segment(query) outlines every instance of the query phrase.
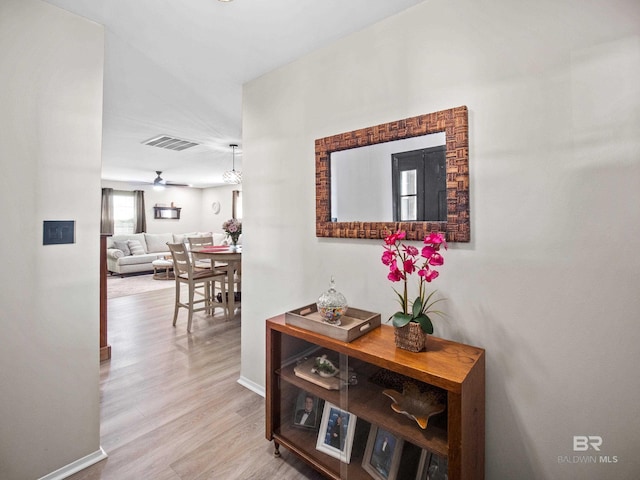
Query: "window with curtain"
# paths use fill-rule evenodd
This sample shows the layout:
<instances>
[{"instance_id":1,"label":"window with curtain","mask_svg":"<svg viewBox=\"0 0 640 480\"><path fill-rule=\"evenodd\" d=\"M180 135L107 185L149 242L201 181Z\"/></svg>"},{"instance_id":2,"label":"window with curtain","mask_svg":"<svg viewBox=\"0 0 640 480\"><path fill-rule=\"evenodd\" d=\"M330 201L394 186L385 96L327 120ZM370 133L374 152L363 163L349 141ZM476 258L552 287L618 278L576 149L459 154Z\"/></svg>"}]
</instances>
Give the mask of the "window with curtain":
<instances>
[{"instance_id":1,"label":"window with curtain","mask_svg":"<svg viewBox=\"0 0 640 480\"><path fill-rule=\"evenodd\" d=\"M114 235L123 234L141 233L146 231L146 218L144 196L144 191L140 190L132 191L117 191L110 188L102 188L101 227L101 232Z\"/></svg>"}]
</instances>

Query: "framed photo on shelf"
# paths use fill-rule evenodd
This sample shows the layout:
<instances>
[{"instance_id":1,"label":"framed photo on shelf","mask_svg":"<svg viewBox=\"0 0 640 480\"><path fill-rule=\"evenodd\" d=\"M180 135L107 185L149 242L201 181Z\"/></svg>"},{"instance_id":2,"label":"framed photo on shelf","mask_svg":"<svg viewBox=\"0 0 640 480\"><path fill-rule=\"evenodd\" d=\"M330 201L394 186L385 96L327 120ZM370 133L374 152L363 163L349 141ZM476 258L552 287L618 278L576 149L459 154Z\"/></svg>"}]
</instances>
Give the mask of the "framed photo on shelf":
<instances>
[{"instance_id":1,"label":"framed photo on shelf","mask_svg":"<svg viewBox=\"0 0 640 480\"><path fill-rule=\"evenodd\" d=\"M364 469L376 480L396 480L401 457L404 440L397 437L382 428L372 424L370 429L362 465Z\"/></svg>"},{"instance_id":2,"label":"framed photo on shelf","mask_svg":"<svg viewBox=\"0 0 640 480\"><path fill-rule=\"evenodd\" d=\"M416 479L417 480L444 480L448 478L448 460L423 449L421 453Z\"/></svg>"},{"instance_id":3,"label":"framed photo on shelf","mask_svg":"<svg viewBox=\"0 0 640 480\"><path fill-rule=\"evenodd\" d=\"M293 425L300 428L312 430L318 430L321 414L319 407L320 407L321 400L317 397L303 390L300 390L296 400L293 419Z\"/></svg>"},{"instance_id":4,"label":"framed photo on shelf","mask_svg":"<svg viewBox=\"0 0 640 480\"><path fill-rule=\"evenodd\" d=\"M316 445L316 449L329 455L339 459L343 462L348 464L350 460L352 447L356 424L357 417L349 412L341 409L329 402L325 400L321 423Z\"/></svg>"}]
</instances>

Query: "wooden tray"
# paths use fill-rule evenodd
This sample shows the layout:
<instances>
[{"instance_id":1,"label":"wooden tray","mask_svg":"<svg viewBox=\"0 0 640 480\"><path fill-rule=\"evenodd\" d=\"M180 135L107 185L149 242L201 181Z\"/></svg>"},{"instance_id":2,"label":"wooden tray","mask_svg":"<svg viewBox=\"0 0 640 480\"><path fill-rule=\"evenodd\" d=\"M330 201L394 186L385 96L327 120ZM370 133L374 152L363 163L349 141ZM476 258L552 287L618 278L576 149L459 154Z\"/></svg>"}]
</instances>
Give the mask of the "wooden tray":
<instances>
[{"instance_id":1,"label":"wooden tray","mask_svg":"<svg viewBox=\"0 0 640 480\"><path fill-rule=\"evenodd\" d=\"M378 313L370 312L356 308L348 307L346 314L341 319L341 325L338 326L329 324L323 321L315 303L285 313L285 323L318 333L345 342L350 342L359 337L380 326L381 322L381 315Z\"/></svg>"}]
</instances>

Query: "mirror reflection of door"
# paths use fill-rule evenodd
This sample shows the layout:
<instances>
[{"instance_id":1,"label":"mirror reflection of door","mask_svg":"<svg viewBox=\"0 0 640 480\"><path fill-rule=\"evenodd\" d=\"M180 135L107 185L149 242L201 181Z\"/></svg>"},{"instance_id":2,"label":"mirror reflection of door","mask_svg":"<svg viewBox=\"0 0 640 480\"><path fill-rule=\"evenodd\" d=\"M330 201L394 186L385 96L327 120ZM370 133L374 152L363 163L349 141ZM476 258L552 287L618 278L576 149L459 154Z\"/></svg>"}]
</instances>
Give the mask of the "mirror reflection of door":
<instances>
[{"instance_id":1,"label":"mirror reflection of door","mask_svg":"<svg viewBox=\"0 0 640 480\"><path fill-rule=\"evenodd\" d=\"M394 221L446 221L447 217L446 186L446 146L439 146L430 148L392 154L392 185Z\"/></svg>"}]
</instances>

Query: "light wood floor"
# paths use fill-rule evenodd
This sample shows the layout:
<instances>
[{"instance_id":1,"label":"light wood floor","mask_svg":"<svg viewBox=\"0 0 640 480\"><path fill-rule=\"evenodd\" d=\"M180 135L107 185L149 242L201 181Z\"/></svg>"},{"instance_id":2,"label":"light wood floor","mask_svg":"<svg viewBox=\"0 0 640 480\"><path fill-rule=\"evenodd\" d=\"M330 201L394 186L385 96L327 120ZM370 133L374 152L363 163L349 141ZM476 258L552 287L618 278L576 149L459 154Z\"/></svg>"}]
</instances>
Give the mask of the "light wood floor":
<instances>
[{"instance_id":1,"label":"light wood floor","mask_svg":"<svg viewBox=\"0 0 640 480\"><path fill-rule=\"evenodd\" d=\"M110 457L70 477L74 480L176 480L233 479L280 480L319 479L323 478L282 447L282 458L274 458L272 443L265 439L264 414L264 398L237 384L240 368L240 314L232 321L225 321L219 308L215 317L206 317L203 313L195 314L192 334L186 333L186 310L179 314L177 328L172 326L174 291L169 289L110 299L108 303L108 335L112 350L112 359L101 364L101 445Z\"/></svg>"}]
</instances>

